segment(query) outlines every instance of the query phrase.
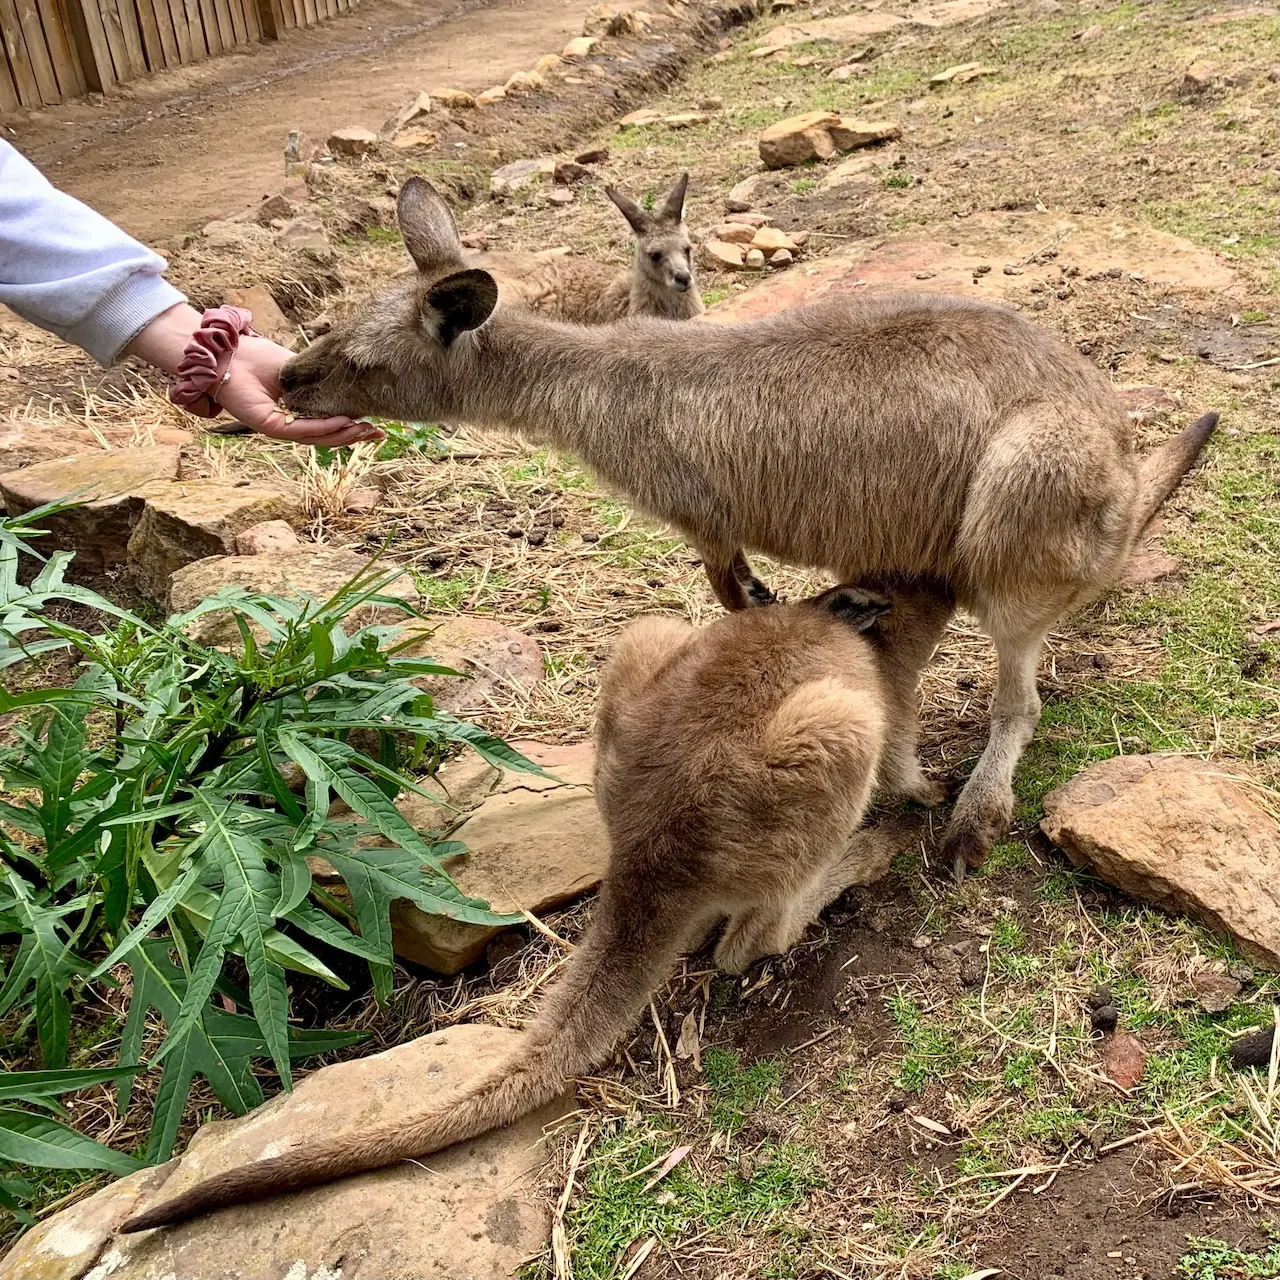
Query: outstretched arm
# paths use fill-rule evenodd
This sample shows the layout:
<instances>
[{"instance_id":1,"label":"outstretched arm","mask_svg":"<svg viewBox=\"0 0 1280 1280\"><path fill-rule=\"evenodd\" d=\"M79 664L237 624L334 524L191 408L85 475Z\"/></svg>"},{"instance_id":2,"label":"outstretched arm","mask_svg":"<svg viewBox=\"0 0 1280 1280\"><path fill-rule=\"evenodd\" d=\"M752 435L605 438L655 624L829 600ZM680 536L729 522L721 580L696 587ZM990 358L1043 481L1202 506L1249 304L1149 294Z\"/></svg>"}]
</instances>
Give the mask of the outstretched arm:
<instances>
[{"instance_id":1,"label":"outstretched arm","mask_svg":"<svg viewBox=\"0 0 1280 1280\"><path fill-rule=\"evenodd\" d=\"M9 144L0 140L0 301L25 319L75 344L105 366L128 353L172 374L201 316L163 276L167 263L96 212L54 187ZM245 337L232 363L230 380L217 393L220 404L247 425L273 437L305 444L334 446L382 436L376 428L344 418L289 421L276 402L279 396L278 371L292 353L267 339Z\"/></svg>"}]
</instances>

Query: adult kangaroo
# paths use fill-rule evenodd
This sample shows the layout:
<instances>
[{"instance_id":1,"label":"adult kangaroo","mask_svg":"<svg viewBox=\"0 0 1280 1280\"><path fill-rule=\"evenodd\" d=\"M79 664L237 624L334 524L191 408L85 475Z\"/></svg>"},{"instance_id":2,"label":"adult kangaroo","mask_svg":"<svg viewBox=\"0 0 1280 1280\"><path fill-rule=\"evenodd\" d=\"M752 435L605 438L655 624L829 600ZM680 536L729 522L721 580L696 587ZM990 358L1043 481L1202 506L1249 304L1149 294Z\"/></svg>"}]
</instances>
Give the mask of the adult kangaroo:
<instances>
[{"instance_id":1,"label":"adult kangaroo","mask_svg":"<svg viewBox=\"0 0 1280 1280\"><path fill-rule=\"evenodd\" d=\"M899 615L893 634L874 634L889 601L856 588L838 587L813 600L728 616L701 630L671 617L643 618L624 630L602 672L595 795L611 841L609 867L586 935L510 1058L471 1086L419 1113L364 1132L317 1142L215 1176L124 1223L126 1233L179 1222L212 1209L306 1187L433 1152L510 1122L556 1096L567 1079L598 1067L637 1018L682 951L697 947L715 925L726 921L714 953L719 967L741 973L759 957L788 949L822 908L848 886L877 878L922 822L899 819L858 831L886 739L892 732L893 689L913 699L916 656L903 658L926 615Z\"/></svg>"},{"instance_id":2,"label":"adult kangaroo","mask_svg":"<svg viewBox=\"0 0 1280 1280\"><path fill-rule=\"evenodd\" d=\"M1060 341L1009 310L953 297L905 294L833 300L730 327L633 318L602 327L568 326L498 302L498 289L488 272L465 267L451 210L429 183L414 177L399 192L398 221L417 270L391 284L348 321L286 364L280 375L287 406L305 416L376 414L398 419L463 421L512 429L578 456L645 512L678 528L701 553L712 587L729 610L771 599L743 555L743 547L889 593L896 608L920 593L939 600L937 639L956 603L972 612L995 640L999 663L988 744L958 799L944 841L958 878L979 861L1011 821L1013 771L1040 715L1034 674L1043 640L1059 617L1113 585L1147 524L1198 457L1218 419L1210 412L1145 458L1137 457L1125 409L1099 373ZM917 762L914 732L900 732L880 771L886 790L929 802L939 797Z\"/></svg>"}]
</instances>

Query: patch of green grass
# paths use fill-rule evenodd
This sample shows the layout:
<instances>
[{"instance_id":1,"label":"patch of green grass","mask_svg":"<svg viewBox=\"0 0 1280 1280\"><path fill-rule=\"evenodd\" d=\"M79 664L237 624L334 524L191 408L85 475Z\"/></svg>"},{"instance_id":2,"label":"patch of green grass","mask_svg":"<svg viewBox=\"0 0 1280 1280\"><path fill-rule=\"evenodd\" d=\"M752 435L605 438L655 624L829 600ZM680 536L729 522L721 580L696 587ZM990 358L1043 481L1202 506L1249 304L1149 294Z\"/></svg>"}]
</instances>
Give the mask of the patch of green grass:
<instances>
[{"instance_id":1,"label":"patch of green grass","mask_svg":"<svg viewBox=\"0 0 1280 1280\"><path fill-rule=\"evenodd\" d=\"M1184 236L1199 244L1219 250L1234 258L1246 259L1280 250L1280 233L1276 230L1280 217L1280 200L1271 184L1257 182L1222 187L1214 193L1166 203L1148 203L1139 207L1139 213L1159 228Z\"/></svg>"},{"instance_id":2,"label":"patch of green grass","mask_svg":"<svg viewBox=\"0 0 1280 1280\"><path fill-rule=\"evenodd\" d=\"M581 489L589 486L590 480L586 472L576 460L542 448L516 462L503 466L504 478L515 485L536 481L548 481L567 489Z\"/></svg>"},{"instance_id":3,"label":"patch of green grass","mask_svg":"<svg viewBox=\"0 0 1280 1280\"><path fill-rule=\"evenodd\" d=\"M1033 1097L1035 1092L1042 1060L1040 1055L1027 1051L1023 1051L1013 1055L1006 1064L1003 1073L1003 1083L1009 1088Z\"/></svg>"},{"instance_id":4,"label":"patch of green grass","mask_svg":"<svg viewBox=\"0 0 1280 1280\"><path fill-rule=\"evenodd\" d=\"M403 245L403 237L399 229L379 226L370 226L365 231L365 238L373 243Z\"/></svg>"},{"instance_id":5,"label":"patch of green grass","mask_svg":"<svg viewBox=\"0 0 1280 1280\"><path fill-rule=\"evenodd\" d=\"M886 1005L906 1049L894 1081L906 1093L918 1093L929 1081L941 1078L959 1067L963 1060L958 1041L950 1029L926 1015L917 1003L900 992L888 998Z\"/></svg>"},{"instance_id":6,"label":"patch of green grass","mask_svg":"<svg viewBox=\"0 0 1280 1280\"><path fill-rule=\"evenodd\" d=\"M646 1165L665 1156L678 1140L675 1135L653 1136L639 1144L625 1131L594 1144L583 1193L566 1218L577 1280L604 1280L616 1276L620 1258L631 1243L653 1235L664 1241L702 1230L734 1237L748 1230L778 1235L782 1241L767 1273L781 1280L797 1272L787 1258L789 1241L801 1233L787 1215L823 1182L814 1152L796 1144L768 1145L756 1152L751 1163L736 1169L731 1165L720 1178L699 1173L690 1160L677 1167L656 1187L646 1190L647 1175L636 1176ZM540 1265L532 1274L546 1277L550 1270Z\"/></svg>"},{"instance_id":7,"label":"patch of green grass","mask_svg":"<svg viewBox=\"0 0 1280 1280\"><path fill-rule=\"evenodd\" d=\"M701 295L704 305L709 308L721 302L729 296L730 291L727 286L714 286L702 291Z\"/></svg>"},{"instance_id":8,"label":"patch of green grass","mask_svg":"<svg viewBox=\"0 0 1280 1280\"><path fill-rule=\"evenodd\" d=\"M384 430L386 437L380 445L376 456L378 461L388 461L420 454L436 454L440 453L441 426L431 423L406 423L390 420L378 420L376 424Z\"/></svg>"},{"instance_id":9,"label":"patch of green grass","mask_svg":"<svg viewBox=\"0 0 1280 1280\"><path fill-rule=\"evenodd\" d=\"M1241 313L1240 318L1240 323L1245 325L1266 323L1270 321L1271 317L1269 312L1260 310L1248 309Z\"/></svg>"},{"instance_id":10,"label":"patch of green grass","mask_svg":"<svg viewBox=\"0 0 1280 1280\"><path fill-rule=\"evenodd\" d=\"M1177 1274L1185 1280L1242 1280L1253 1277L1271 1280L1280 1275L1280 1235L1273 1226L1268 1233L1278 1242L1263 1254L1254 1252L1246 1253L1221 1240L1201 1237L1191 1237L1187 1240L1191 1250L1180 1259Z\"/></svg>"},{"instance_id":11,"label":"patch of green grass","mask_svg":"<svg viewBox=\"0 0 1280 1280\"><path fill-rule=\"evenodd\" d=\"M993 877L1005 872L1025 869L1031 864L1032 858L1030 849L1024 840L1006 839L998 842L991 850L982 866L974 874L980 876Z\"/></svg>"},{"instance_id":12,"label":"patch of green grass","mask_svg":"<svg viewBox=\"0 0 1280 1280\"><path fill-rule=\"evenodd\" d=\"M765 1060L746 1066L742 1065L740 1055L724 1048L713 1047L704 1055L703 1064L712 1104L711 1121L716 1128L732 1133L737 1131L747 1119L781 1083L782 1067L777 1061Z\"/></svg>"},{"instance_id":13,"label":"patch of green grass","mask_svg":"<svg viewBox=\"0 0 1280 1280\"><path fill-rule=\"evenodd\" d=\"M424 598L430 608L447 611L458 611L480 585L480 571L468 569L448 577L434 576L410 568L415 587ZM507 581L506 574L490 573L485 585L496 587L506 586Z\"/></svg>"},{"instance_id":14,"label":"patch of green grass","mask_svg":"<svg viewBox=\"0 0 1280 1280\"><path fill-rule=\"evenodd\" d=\"M789 189L794 194L803 195L813 190L819 185L816 179L806 177L798 179L790 183Z\"/></svg>"},{"instance_id":15,"label":"patch of green grass","mask_svg":"<svg viewBox=\"0 0 1280 1280\"><path fill-rule=\"evenodd\" d=\"M887 175L884 180L884 186L889 189L905 189L914 186L917 181L916 177L908 172L896 171Z\"/></svg>"}]
</instances>

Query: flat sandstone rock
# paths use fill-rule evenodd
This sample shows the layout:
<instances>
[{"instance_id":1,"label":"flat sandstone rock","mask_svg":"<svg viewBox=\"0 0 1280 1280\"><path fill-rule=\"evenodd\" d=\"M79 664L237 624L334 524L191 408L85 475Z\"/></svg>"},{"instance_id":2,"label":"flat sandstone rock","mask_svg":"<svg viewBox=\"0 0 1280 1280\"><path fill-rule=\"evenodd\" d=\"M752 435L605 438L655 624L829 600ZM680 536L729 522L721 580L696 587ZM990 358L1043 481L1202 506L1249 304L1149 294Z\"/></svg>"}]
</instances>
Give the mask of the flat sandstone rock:
<instances>
[{"instance_id":1,"label":"flat sandstone rock","mask_svg":"<svg viewBox=\"0 0 1280 1280\"><path fill-rule=\"evenodd\" d=\"M1046 797L1042 828L1076 865L1090 865L1103 879L1135 898L1196 919L1219 934L1232 937L1246 954L1272 968L1280 968L1280 826L1259 802L1258 791L1231 777L1232 765L1175 756L1119 756L1093 765Z\"/></svg>"},{"instance_id":2,"label":"flat sandstone rock","mask_svg":"<svg viewBox=\"0 0 1280 1280\"><path fill-rule=\"evenodd\" d=\"M0 1265L4 1280L83 1280L88 1274L119 1280L214 1280L215 1276L281 1280L291 1277L412 1277L423 1280L505 1280L545 1244L549 1215L531 1185L543 1158L540 1141L544 1127L560 1121L573 1107L569 1093L504 1129L433 1155L289 1196L227 1210L174 1228L116 1237L114 1228L140 1208L179 1193L206 1177L284 1151L300 1141L357 1132L372 1125L405 1120L486 1071L518 1044L519 1032L479 1025L461 1025L372 1056L325 1067L242 1119L203 1125L180 1160L131 1175L48 1219L25 1235Z\"/></svg>"}]
</instances>

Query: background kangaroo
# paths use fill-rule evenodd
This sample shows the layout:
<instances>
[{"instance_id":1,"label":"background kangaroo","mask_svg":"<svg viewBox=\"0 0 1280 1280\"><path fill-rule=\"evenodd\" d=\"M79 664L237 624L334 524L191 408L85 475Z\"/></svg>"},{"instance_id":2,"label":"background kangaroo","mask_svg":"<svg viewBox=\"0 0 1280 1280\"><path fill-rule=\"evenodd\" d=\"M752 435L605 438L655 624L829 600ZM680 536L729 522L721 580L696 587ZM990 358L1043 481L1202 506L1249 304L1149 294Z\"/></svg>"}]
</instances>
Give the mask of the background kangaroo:
<instances>
[{"instance_id":1,"label":"background kangaroo","mask_svg":"<svg viewBox=\"0 0 1280 1280\"><path fill-rule=\"evenodd\" d=\"M607 323L629 315L690 319L706 310L698 290L692 255L692 243L683 217L688 175L684 173L661 206L651 213L611 187L605 193L622 213L637 236L633 267L622 271L591 259L572 256L507 252L465 252L466 264L489 271L497 279L503 296L556 319L595 324Z\"/></svg>"},{"instance_id":2,"label":"background kangaroo","mask_svg":"<svg viewBox=\"0 0 1280 1280\"><path fill-rule=\"evenodd\" d=\"M398 219L419 273L396 280L349 321L285 365L280 376L289 408L307 416L375 414L407 420L452 420L513 429L579 457L641 509L679 529L701 554L714 590L730 610L769 597L743 556L744 547L888 592L898 608L919 596L932 600L936 642L957 602L973 613L992 636L1000 659L990 738L957 803L944 843L959 878L1008 829L1014 767L1040 716L1035 674L1041 643L1058 618L1114 583L1146 525L1200 453L1218 418L1210 413L1141 460L1123 406L1100 373L1055 338L1008 310L953 297L907 294L833 300L732 327L633 319L601 327L565 325L498 302L498 288L487 271L465 268L450 208L428 183L414 177L401 189ZM904 732L897 735L881 770L887 786L908 797L936 799Z\"/></svg>"},{"instance_id":3,"label":"background kangaroo","mask_svg":"<svg viewBox=\"0 0 1280 1280\"><path fill-rule=\"evenodd\" d=\"M178 1222L214 1208L302 1188L429 1153L508 1123L556 1096L565 1081L602 1063L685 949L699 946L716 923L727 921L714 953L718 966L737 974L762 956L787 950L825 905L851 884L874 879L917 824L892 820L854 835L868 802L894 705L914 697L910 662L895 662L892 638L862 636L889 604L859 589L837 588L811 601L726 616L703 630L669 617L642 618L623 632L602 674L597 733L596 798L612 842L609 868L586 935L513 1056L482 1080L419 1116L362 1134L318 1143L220 1175L123 1224L127 1233ZM908 641L919 618L897 618L896 633Z\"/></svg>"}]
</instances>

